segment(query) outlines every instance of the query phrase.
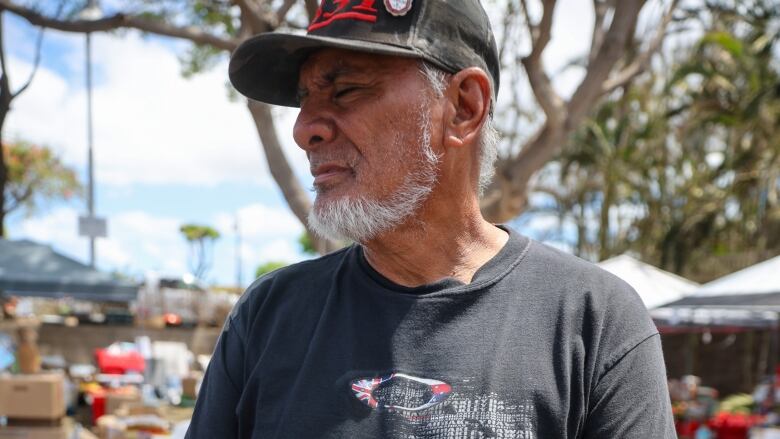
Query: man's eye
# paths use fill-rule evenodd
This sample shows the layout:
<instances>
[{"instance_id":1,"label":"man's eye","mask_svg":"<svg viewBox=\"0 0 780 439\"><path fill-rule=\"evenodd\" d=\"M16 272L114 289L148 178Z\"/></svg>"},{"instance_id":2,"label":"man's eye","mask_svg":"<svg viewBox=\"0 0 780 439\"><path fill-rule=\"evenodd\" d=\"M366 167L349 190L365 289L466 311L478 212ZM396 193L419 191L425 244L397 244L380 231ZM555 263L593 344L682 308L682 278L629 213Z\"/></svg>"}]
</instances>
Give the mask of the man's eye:
<instances>
[{"instance_id":1,"label":"man's eye","mask_svg":"<svg viewBox=\"0 0 780 439\"><path fill-rule=\"evenodd\" d=\"M354 91L358 90L358 87L347 87L336 91L336 92L334 96L336 98L340 98Z\"/></svg>"}]
</instances>

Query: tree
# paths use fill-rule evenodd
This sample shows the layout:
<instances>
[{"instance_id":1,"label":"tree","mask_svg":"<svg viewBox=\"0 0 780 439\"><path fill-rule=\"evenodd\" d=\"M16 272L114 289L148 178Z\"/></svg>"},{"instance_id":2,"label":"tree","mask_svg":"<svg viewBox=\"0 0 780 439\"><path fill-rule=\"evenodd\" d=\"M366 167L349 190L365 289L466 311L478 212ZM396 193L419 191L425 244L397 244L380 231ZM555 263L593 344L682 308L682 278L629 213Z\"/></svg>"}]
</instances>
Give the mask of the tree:
<instances>
[{"instance_id":1,"label":"tree","mask_svg":"<svg viewBox=\"0 0 780 439\"><path fill-rule=\"evenodd\" d=\"M516 65L519 60L535 97L546 118L529 140L521 142L522 135L511 127L524 126L522 102L516 89L509 93L515 97L510 104L496 111L505 136L505 155L499 160L496 178L484 197L483 211L489 220L501 222L513 219L525 209L528 187L532 176L554 156L599 100L641 73L645 69L665 36L678 0L672 0L663 16L658 21L656 34L642 47L634 38L637 19L645 0L594 0L595 21L590 52L584 62L586 74L572 97L567 101L555 90L542 62L542 56L551 36L555 0L542 0L543 17L534 24L526 0L501 2L506 12L499 28L501 57L504 63L505 84L524 82L523 73ZM10 0L0 0L0 8L21 16L33 25L73 32L92 32L128 28L192 41L195 45L187 60L190 73L208 66L214 56L226 54L236 48L240 42L254 34L279 29L301 28L306 26L293 19L296 0L273 2L265 0L200 1L128 2L125 11L94 21L55 19ZM282 151L269 105L247 100L272 175L292 211L305 226L311 205L309 196L294 175ZM323 253L339 248L338 243L318 239L307 226L317 252ZM521 54L516 38L530 38L533 48L529 54ZM316 0L304 0L305 11L311 19L317 8Z\"/></svg>"},{"instance_id":2,"label":"tree","mask_svg":"<svg viewBox=\"0 0 780 439\"><path fill-rule=\"evenodd\" d=\"M63 164L50 148L38 146L23 142L3 144L2 151L8 180L5 185L4 204L0 210L0 214L3 218L10 213L23 208L31 215L43 202L57 200L66 200L81 194L82 190L75 171Z\"/></svg>"},{"instance_id":3,"label":"tree","mask_svg":"<svg viewBox=\"0 0 780 439\"><path fill-rule=\"evenodd\" d=\"M265 263L258 266L255 273L255 277L258 278L266 274L276 270L284 267L288 265L287 263L279 261L270 261Z\"/></svg>"},{"instance_id":4,"label":"tree","mask_svg":"<svg viewBox=\"0 0 780 439\"><path fill-rule=\"evenodd\" d=\"M26 81L15 91L12 90L10 84L10 76L6 62L4 39L3 11L0 7L0 238L5 237L5 218L10 209L4 208L9 202L12 203L15 201L6 199L7 187L9 177L9 165L6 160L5 145L3 138L3 128L13 100L23 93L30 85L36 73L40 60L41 47L43 39L43 29L39 32L36 44L33 68Z\"/></svg>"},{"instance_id":5,"label":"tree","mask_svg":"<svg viewBox=\"0 0 780 439\"><path fill-rule=\"evenodd\" d=\"M304 231L298 239L298 243L301 247L301 249L305 254L314 255L317 253L316 249L314 248L313 241L309 233Z\"/></svg>"},{"instance_id":6,"label":"tree","mask_svg":"<svg viewBox=\"0 0 780 439\"><path fill-rule=\"evenodd\" d=\"M656 29L651 38L642 46L640 36L635 36L638 16L644 5L644 0L617 1L593 0L595 20L589 53L577 63L585 67L585 75L568 101L553 87L551 78L544 66L542 56L550 40L556 0L541 0L542 16L534 23L526 0L518 2L507 1L500 41L500 53L508 78L513 98L507 106L497 110L498 120L504 139L504 154L498 161L496 175L483 200L482 209L487 218L495 222L506 222L516 217L525 210L532 177L560 152L560 148L581 124L601 99L623 86L646 70L652 57L661 47L678 4L678 0L672 0L655 25ZM523 84L524 74L535 98L544 115L544 120L526 141L517 128L529 125L528 113L518 84ZM526 35L530 38L532 48L529 54L520 53L516 39ZM525 70L511 68L519 61ZM523 24L528 29L522 32Z\"/></svg>"},{"instance_id":7,"label":"tree","mask_svg":"<svg viewBox=\"0 0 780 439\"><path fill-rule=\"evenodd\" d=\"M552 201L552 211L576 226L574 249L582 256L595 260L631 250L647 262L696 280L707 281L776 254L780 249L780 132L780 70L777 63L779 11L771 1L737 2L711 1L707 9L686 11L701 24L702 37L671 53L672 61L631 82L604 102L565 147L553 166L548 166L542 188Z\"/></svg>"},{"instance_id":8,"label":"tree","mask_svg":"<svg viewBox=\"0 0 780 439\"><path fill-rule=\"evenodd\" d=\"M193 275L198 279L203 280L213 261L213 244L220 236L219 232L210 226L194 224L185 224L180 227L180 231L183 235L189 245L189 264Z\"/></svg>"}]
</instances>

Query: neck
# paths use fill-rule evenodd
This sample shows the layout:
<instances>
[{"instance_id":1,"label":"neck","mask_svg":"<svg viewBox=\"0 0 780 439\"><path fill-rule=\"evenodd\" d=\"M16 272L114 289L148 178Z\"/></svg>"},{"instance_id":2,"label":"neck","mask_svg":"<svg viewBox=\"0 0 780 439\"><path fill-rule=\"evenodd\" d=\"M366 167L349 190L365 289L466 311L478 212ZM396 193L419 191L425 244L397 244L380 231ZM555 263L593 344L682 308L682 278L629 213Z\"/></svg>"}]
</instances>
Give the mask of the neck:
<instances>
[{"instance_id":1,"label":"neck","mask_svg":"<svg viewBox=\"0 0 780 439\"><path fill-rule=\"evenodd\" d=\"M443 210L443 215L430 214L417 216L390 231L362 244L367 261L376 270L390 280L400 285L412 287L434 282L449 277L460 281L466 284L470 283L476 271L500 251L508 239L507 233L482 218L478 206L472 206L459 216L456 209Z\"/></svg>"}]
</instances>

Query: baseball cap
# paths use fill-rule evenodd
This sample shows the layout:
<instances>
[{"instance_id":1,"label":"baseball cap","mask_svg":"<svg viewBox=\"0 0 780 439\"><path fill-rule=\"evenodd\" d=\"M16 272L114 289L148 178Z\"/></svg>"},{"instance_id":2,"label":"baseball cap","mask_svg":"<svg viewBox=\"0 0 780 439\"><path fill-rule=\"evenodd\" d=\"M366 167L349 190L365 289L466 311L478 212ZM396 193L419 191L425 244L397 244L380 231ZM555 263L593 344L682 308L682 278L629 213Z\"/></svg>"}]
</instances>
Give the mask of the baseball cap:
<instances>
[{"instance_id":1,"label":"baseball cap","mask_svg":"<svg viewBox=\"0 0 780 439\"><path fill-rule=\"evenodd\" d=\"M499 65L497 48L488 17L478 0L322 0L306 34L275 32L263 33L246 40L234 51L229 64L229 77L235 88L249 98L271 104L298 107L297 91L300 67L310 54L321 48L336 48L425 60L449 73L455 73L465 68L474 66L482 68L492 79L494 98L499 86Z\"/></svg>"}]
</instances>

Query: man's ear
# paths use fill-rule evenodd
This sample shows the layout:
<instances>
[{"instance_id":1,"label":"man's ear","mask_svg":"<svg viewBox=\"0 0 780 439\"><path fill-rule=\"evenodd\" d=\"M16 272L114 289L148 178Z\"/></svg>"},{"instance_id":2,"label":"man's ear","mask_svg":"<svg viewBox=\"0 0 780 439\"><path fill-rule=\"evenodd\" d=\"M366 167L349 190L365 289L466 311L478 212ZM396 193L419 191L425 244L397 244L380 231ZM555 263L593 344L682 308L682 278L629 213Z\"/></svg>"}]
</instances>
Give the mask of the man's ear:
<instances>
[{"instance_id":1,"label":"man's ear","mask_svg":"<svg viewBox=\"0 0 780 439\"><path fill-rule=\"evenodd\" d=\"M483 70L477 67L471 67L462 70L452 76L447 89L445 93L448 101L448 111L445 111L444 140L445 147L459 147L475 143L478 139L479 132L483 122L489 117L491 98L492 94L489 78Z\"/></svg>"}]
</instances>

